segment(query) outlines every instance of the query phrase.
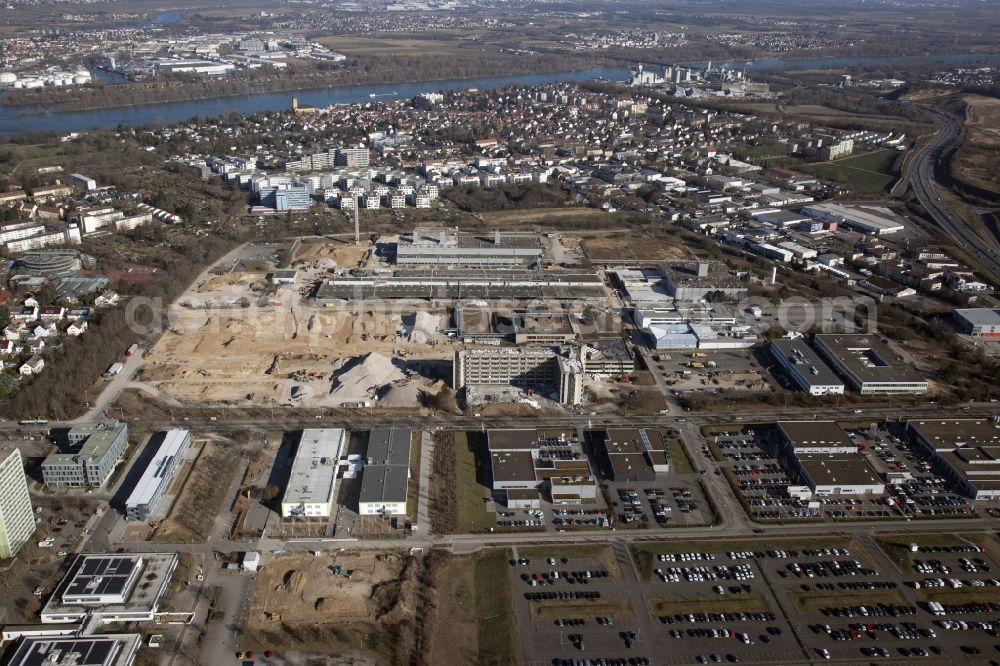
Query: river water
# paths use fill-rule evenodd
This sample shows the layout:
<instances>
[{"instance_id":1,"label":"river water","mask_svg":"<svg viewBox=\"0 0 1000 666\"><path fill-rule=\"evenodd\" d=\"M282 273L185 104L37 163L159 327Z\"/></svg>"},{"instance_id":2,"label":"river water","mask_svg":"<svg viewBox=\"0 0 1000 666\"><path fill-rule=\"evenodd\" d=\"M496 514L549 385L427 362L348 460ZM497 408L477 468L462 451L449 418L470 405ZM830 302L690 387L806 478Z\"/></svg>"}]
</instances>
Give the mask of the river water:
<instances>
[{"instance_id":1,"label":"river water","mask_svg":"<svg viewBox=\"0 0 1000 666\"><path fill-rule=\"evenodd\" d=\"M289 109L292 97L297 97L301 105L322 107L334 104L349 104L391 99L407 99L419 93L474 88L486 89L514 85L534 85L567 81L599 80L622 81L628 77L628 68L593 68L580 71L549 74L532 74L498 77L392 84L339 86L321 89L274 93L259 93L202 100L195 100L75 112L57 113L14 107L0 106L0 137L30 131L50 131L65 132L89 130L96 127L113 128L119 125L140 125L159 122L175 123L197 116L203 118L221 115L234 111L246 114ZM855 66L888 62L912 62L921 60L949 63L972 62L1000 63L1000 54L947 54L931 56L898 56L842 57L796 59L788 58L767 58L746 63L748 68L758 71L795 68L810 69ZM730 63L715 63L741 69L745 62L735 61Z\"/></svg>"}]
</instances>

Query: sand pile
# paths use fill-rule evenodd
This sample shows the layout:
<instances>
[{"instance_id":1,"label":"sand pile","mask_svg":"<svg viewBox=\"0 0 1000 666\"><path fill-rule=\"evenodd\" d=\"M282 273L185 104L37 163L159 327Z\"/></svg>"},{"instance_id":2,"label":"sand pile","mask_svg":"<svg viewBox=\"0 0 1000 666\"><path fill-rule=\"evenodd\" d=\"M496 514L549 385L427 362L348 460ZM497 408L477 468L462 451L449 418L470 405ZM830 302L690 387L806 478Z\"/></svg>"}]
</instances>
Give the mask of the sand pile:
<instances>
[{"instance_id":1,"label":"sand pile","mask_svg":"<svg viewBox=\"0 0 1000 666\"><path fill-rule=\"evenodd\" d=\"M424 311L420 311L412 315L403 316L403 324L406 338L410 343L419 344L425 344L438 333L440 318L437 316Z\"/></svg>"},{"instance_id":2,"label":"sand pile","mask_svg":"<svg viewBox=\"0 0 1000 666\"><path fill-rule=\"evenodd\" d=\"M376 352L351 359L331 375L331 396L340 402L370 399L377 396L385 386L404 379L404 374L386 357Z\"/></svg>"}]
</instances>

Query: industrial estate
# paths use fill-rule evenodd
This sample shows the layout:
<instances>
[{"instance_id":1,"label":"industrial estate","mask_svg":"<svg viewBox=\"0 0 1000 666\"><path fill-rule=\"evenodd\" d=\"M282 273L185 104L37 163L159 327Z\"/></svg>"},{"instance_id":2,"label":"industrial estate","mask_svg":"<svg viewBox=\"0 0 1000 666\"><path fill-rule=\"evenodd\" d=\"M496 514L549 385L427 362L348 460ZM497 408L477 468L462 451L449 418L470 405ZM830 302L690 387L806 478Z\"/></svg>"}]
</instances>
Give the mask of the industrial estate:
<instances>
[{"instance_id":1,"label":"industrial estate","mask_svg":"<svg viewBox=\"0 0 1000 666\"><path fill-rule=\"evenodd\" d=\"M0 23L0 412L0 662L20 666L455 664L524 665L1000 663L1000 171L996 9L977 3L849 3L835 12L788 3L709 8L692 2L479 2L154 4L14 0Z\"/></svg>"}]
</instances>

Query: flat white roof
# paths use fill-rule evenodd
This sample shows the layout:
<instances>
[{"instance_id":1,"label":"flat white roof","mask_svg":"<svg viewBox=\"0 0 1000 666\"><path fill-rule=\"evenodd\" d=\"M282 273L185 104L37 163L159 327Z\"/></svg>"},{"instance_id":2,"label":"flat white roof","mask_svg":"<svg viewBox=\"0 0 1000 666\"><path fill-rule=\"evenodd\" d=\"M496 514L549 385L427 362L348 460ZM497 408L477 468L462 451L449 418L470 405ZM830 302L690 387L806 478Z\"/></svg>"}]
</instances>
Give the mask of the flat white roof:
<instances>
[{"instance_id":1,"label":"flat white roof","mask_svg":"<svg viewBox=\"0 0 1000 666\"><path fill-rule=\"evenodd\" d=\"M882 233L902 230L906 227L898 221L869 209L850 207L838 204L824 203L826 204L818 204L804 208L803 212L808 214L812 211L837 217L841 219L843 223L867 228Z\"/></svg>"},{"instance_id":2,"label":"flat white roof","mask_svg":"<svg viewBox=\"0 0 1000 666\"><path fill-rule=\"evenodd\" d=\"M336 478L336 470L345 439L345 430L338 428L329 429L304 429L299 443L283 500L283 504L311 504L332 502L335 494Z\"/></svg>"},{"instance_id":3,"label":"flat white roof","mask_svg":"<svg viewBox=\"0 0 1000 666\"><path fill-rule=\"evenodd\" d=\"M182 454L182 449L189 440L189 431L182 429L172 429L166 433L165 437L153 458L149 463L126 502L126 507L137 506L147 504L152 500L161 484L172 459L176 456Z\"/></svg>"}]
</instances>

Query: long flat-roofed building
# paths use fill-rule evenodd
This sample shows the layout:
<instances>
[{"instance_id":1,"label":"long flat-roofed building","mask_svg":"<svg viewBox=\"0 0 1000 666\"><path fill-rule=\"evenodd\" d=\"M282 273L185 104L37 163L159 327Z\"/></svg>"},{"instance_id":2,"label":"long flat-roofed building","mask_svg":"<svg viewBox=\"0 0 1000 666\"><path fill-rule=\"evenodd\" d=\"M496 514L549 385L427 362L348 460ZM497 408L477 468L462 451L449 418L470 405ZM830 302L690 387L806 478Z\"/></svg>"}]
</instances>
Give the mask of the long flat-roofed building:
<instances>
[{"instance_id":1,"label":"long flat-roofed building","mask_svg":"<svg viewBox=\"0 0 1000 666\"><path fill-rule=\"evenodd\" d=\"M379 428L371 431L369 437L367 460L363 473L359 502L359 514L364 515L405 515L407 510L408 489L412 434L409 429L387 428Z\"/></svg>"},{"instance_id":2,"label":"long flat-roofed building","mask_svg":"<svg viewBox=\"0 0 1000 666\"><path fill-rule=\"evenodd\" d=\"M772 356L788 374L799 389L813 395L835 395L844 394L845 384L834 372L803 339L780 339L771 342L770 351Z\"/></svg>"},{"instance_id":3,"label":"long flat-roofed building","mask_svg":"<svg viewBox=\"0 0 1000 666\"><path fill-rule=\"evenodd\" d=\"M285 493L281 505L282 516L286 518L331 518L336 499L337 467L346 441L345 430L338 428L324 429L304 429L293 462Z\"/></svg>"},{"instance_id":4,"label":"long flat-roofed building","mask_svg":"<svg viewBox=\"0 0 1000 666\"><path fill-rule=\"evenodd\" d=\"M49 485L80 487L101 487L120 460L128 444L128 424L111 421L72 427L67 436L71 449L79 447L79 451L51 454L41 463L44 482Z\"/></svg>"},{"instance_id":5,"label":"long flat-roofed building","mask_svg":"<svg viewBox=\"0 0 1000 666\"><path fill-rule=\"evenodd\" d=\"M190 432L182 429L172 429L166 433L153 458L149 463L126 502L126 517L130 520L144 521L149 519L158 502L172 481L190 444Z\"/></svg>"},{"instance_id":6,"label":"long flat-roofed building","mask_svg":"<svg viewBox=\"0 0 1000 666\"><path fill-rule=\"evenodd\" d=\"M932 463L940 474L956 485L962 495L975 499L1000 499L1000 425L988 419L926 419L909 421L906 428L911 440L932 458Z\"/></svg>"},{"instance_id":7,"label":"long flat-roofed building","mask_svg":"<svg viewBox=\"0 0 1000 666\"><path fill-rule=\"evenodd\" d=\"M434 268L402 268L389 271L355 272L350 275L329 276L318 288L315 295L316 304L331 305L341 301L371 299L532 299L541 297L555 300L602 299L606 297L605 286L595 271L546 270L542 271L500 267L478 269L438 267Z\"/></svg>"},{"instance_id":8,"label":"long flat-roofed building","mask_svg":"<svg viewBox=\"0 0 1000 666\"><path fill-rule=\"evenodd\" d=\"M776 424L785 446L795 454L823 453L828 454L858 453L858 446L836 422L829 421L806 420L808 421L781 421Z\"/></svg>"},{"instance_id":9,"label":"long flat-roofed building","mask_svg":"<svg viewBox=\"0 0 1000 666\"><path fill-rule=\"evenodd\" d=\"M824 203L805 207L802 211L806 215L823 222L840 224L860 232L868 234L882 235L901 231L905 228L903 224L886 213L867 208L846 206L841 204Z\"/></svg>"},{"instance_id":10,"label":"long flat-roofed building","mask_svg":"<svg viewBox=\"0 0 1000 666\"><path fill-rule=\"evenodd\" d=\"M928 392L928 383L915 368L909 365L875 334L818 334L814 336L814 346L848 382L852 388L863 394L922 394Z\"/></svg>"},{"instance_id":11,"label":"long flat-roofed building","mask_svg":"<svg viewBox=\"0 0 1000 666\"><path fill-rule=\"evenodd\" d=\"M100 635L68 636L34 636L24 638L11 658L7 666L131 666L142 641L141 634L102 634Z\"/></svg>"},{"instance_id":12,"label":"long flat-roofed building","mask_svg":"<svg viewBox=\"0 0 1000 666\"><path fill-rule=\"evenodd\" d=\"M151 621L158 610L159 603L167 589L178 560L177 553L144 553L140 554L82 554L77 556L66 575L46 604L40 615L42 623L56 623L79 622L91 617L105 623L112 622Z\"/></svg>"},{"instance_id":13,"label":"long flat-roofed building","mask_svg":"<svg viewBox=\"0 0 1000 666\"><path fill-rule=\"evenodd\" d=\"M541 263L543 255L542 244L536 234L515 234L496 232L492 234L461 234L457 229L417 227L410 235L401 235L396 247L396 264L401 265L449 266L460 267L533 266Z\"/></svg>"}]
</instances>

